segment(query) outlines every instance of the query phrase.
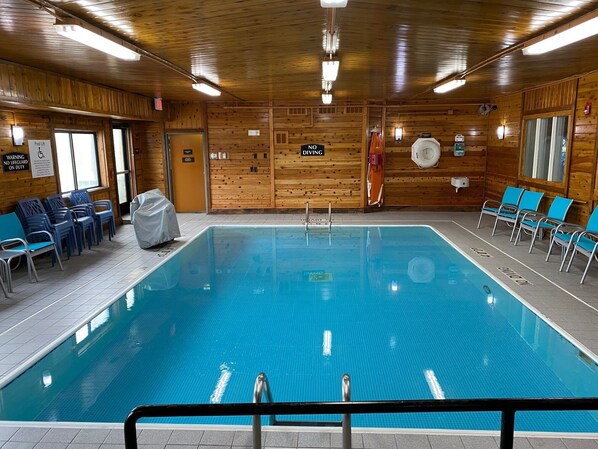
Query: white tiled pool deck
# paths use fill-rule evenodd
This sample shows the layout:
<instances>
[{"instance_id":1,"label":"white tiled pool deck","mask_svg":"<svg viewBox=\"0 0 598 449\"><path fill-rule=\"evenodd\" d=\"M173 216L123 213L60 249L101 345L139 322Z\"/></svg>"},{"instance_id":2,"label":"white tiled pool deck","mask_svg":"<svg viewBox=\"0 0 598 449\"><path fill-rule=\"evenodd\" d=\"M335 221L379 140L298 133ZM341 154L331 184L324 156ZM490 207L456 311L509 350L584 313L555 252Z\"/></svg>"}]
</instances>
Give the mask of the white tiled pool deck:
<instances>
[{"instance_id":1,"label":"white tiled pool deck","mask_svg":"<svg viewBox=\"0 0 598 449\"><path fill-rule=\"evenodd\" d=\"M72 332L123 293L140 278L208 226L226 224L253 225L301 225L303 214L253 214L231 215L179 214L179 222L183 236L174 242L157 249L143 250L138 247L131 224L118 227L116 237L67 260L63 259L64 271L51 267L47 258L36 261L40 283L30 283L23 267L16 270L13 276L14 292L9 299L0 298L0 379L6 379L41 352ZM545 319L553 323L595 358L598 353L598 263L592 267L584 285L578 284L587 259L579 255L569 273L559 272L559 253L545 263L546 241L537 244L532 255L528 254L529 237L516 247L509 243L510 228L500 226L496 236L491 237L491 218L485 217L480 230L476 229L478 213L393 211L361 214L338 213L333 216L334 225L430 224L505 285L518 294ZM30 423L0 422L0 449L124 449L122 425L63 423ZM353 432L353 447L367 449L474 449L499 448L496 434L482 433L428 432L386 429L360 430ZM140 449L231 449L251 446L250 429L239 427L220 430L207 427L155 426L141 425L138 441ZM266 448L341 448L340 429L286 429L267 429L263 436ZM572 449L598 449L598 435L521 435L515 438L515 448ZM521 286L500 271L499 267L507 267L531 283Z\"/></svg>"}]
</instances>

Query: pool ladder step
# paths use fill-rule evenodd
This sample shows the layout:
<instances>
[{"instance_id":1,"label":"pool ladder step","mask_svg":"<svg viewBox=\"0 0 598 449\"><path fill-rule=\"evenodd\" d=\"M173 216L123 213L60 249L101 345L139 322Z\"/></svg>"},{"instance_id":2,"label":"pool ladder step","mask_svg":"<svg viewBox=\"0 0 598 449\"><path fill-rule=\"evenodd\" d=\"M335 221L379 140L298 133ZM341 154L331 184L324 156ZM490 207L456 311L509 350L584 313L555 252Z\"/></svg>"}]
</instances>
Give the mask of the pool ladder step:
<instances>
[{"instance_id":1,"label":"pool ladder step","mask_svg":"<svg viewBox=\"0 0 598 449\"><path fill-rule=\"evenodd\" d=\"M331 231L332 221L332 213L331 202L328 203L328 218L322 217L310 217L310 213L309 202L306 202L306 213L304 221L305 231L309 231L310 227L327 227L329 232Z\"/></svg>"},{"instance_id":2,"label":"pool ladder step","mask_svg":"<svg viewBox=\"0 0 598 449\"><path fill-rule=\"evenodd\" d=\"M275 415L270 415L269 420L269 424L273 426L311 426L316 427L320 426L335 427L342 427L342 449L351 449L351 414L344 414L341 421L301 421L281 420L277 419ZM273 403L271 389L266 374L262 372L256 378L253 395L253 403L261 403L264 393L268 402ZM261 449L261 416L257 415L252 417L253 445L253 449ZM351 401L350 379L349 375L345 373L342 377L342 401L347 402Z\"/></svg>"}]
</instances>

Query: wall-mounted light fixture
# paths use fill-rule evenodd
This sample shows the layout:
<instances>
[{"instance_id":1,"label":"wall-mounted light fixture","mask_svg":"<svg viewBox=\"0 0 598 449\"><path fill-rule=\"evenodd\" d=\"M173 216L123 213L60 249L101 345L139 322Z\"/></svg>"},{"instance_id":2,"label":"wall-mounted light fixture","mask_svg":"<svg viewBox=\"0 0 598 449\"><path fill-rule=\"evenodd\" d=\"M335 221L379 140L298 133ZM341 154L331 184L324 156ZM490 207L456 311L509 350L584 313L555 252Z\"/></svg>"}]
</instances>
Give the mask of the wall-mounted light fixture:
<instances>
[{"instance_id":1,"label":"wall-mounted light fixture","mask_svg":"<svg viewBox=\"0 0 598 449\"><path fill-rule=\"evenodd\" d=\"M22 146L24 143L24 131L22 127L17 125L11 125L11 132L13 144L15 146Z\"/></svg>"},{"instance_id":2,"label":"wall-mounted light fixture","mask_svg":"<svg viewBox=\"0 0 598 449\"><path fill-rule=\"evenodd\" d=\"M524 55L535 55L542 54L592 36L598 34L598 9L574 21L540 36L525 43L522 51Z\"/></svg>"},{"instance_id":3,"label":"wall-mounted light fixture","mask_svg":"<svg viewBox=\"0 0 598 449\"><path fill-rule=\"evenodd\" d=\"M506 129L505 125L501 125L497 127L497 136L499 140L503 140L505 137Z\"/></svg>"},{"instance_id":4,"label":"wall-mounted light fixture","mask_svg":"<svg viewBox=\"0 0 598 449\"><path fill-rule=\"evenodd\" d=\"M394 130L394 135L395 141L402 141L403 135L403 128L401 127L395 127Z\"/></svg>"},{"instance_id":5,"label":"wall-mounted light fixture","mask_svg":"<svg viewBox=\"0 0 598 449\"><path fill-rule=\"evenodd\" d=\"M328 81L332 82L336 80L338 73L340 64L339 60L334 58L330 57L330 59L324 59L322 62L322 77L324 81Z\"/></svg>"},{"instance_id":6,"label":"wall-mounted light fixture","mask_svg":"<svg viewBox=\"0 0 598 449\"><path fill-rule=\"evenodd\" d=\"M454 79L450 81L449 81L438 86L433 89L435 93L444 93L457 88L464 85L467 81L464 79Z\"/></svg>"},{"instance_id":7,"label":"wall-mounted light fixture","mask_svg":"<svg viewBox=\"0 0 598 449\"><path fill-rule=\"evenodd\" d=\"M192 87L197 90L207 95L212 96L220 96L221 94L220 90L204 82L198 82L200 83L196 83L192 84Z\"/></svg>"},{"instance_id":8,"label":"wall-mounted light fixture","mask_svg":"<svg viewBox=\"0 0 598 449\"><path fill-rule=\"evenodd\" d=\"M61 35L103 52L124 60L132 61L136 61L140 59L140 54L133 50L126 47L126 42L98 29L96 30L79 20L69 19L67 20L57 20L54 26L55 31Z\"/></svg>"}]
</instances>

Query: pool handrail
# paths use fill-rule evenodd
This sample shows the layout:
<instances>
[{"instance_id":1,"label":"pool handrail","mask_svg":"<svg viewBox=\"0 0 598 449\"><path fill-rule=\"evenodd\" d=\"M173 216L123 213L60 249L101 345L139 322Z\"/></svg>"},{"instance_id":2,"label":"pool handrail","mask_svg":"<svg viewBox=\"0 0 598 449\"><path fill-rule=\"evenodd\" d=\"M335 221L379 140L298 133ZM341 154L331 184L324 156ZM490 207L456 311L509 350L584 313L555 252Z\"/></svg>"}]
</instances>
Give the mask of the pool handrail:
<instances>
[{"instance_id":1,"label":"pool handrail","mask_svg":"<svg viewBox=\"0 0 598 449\"><path fill-rule=\"evenodd\" d=\"M506 398L423 400L363 401L353 402L294 402L207 404L141 405L132 410L124 422L125 449L138 449L136 424L139 419L157 417L222 416L289 415L330 414L424 413L435 412L501 412L500 449L513 449L515 413L519 411L551 411L598 410L598 397L588 397L584 398Z\"/></svg>"},{"instance_id":2,"label":"pool handrail","mask_svg":"<svg viewBox=\"0 0 598 449\"><path fill-rule=\"evenodd\" d=\"M273 400L268 380L266 374L262 372L256 378L253 395L253 404L261 404L263 395L265 393L268 403L273 403ZM253 448L261 447L261 415L253 415L252 420L252 430ZM271 414L269 424L272 425L276 425L276 418L274 414Z\"/></svg>"}]
</instances>

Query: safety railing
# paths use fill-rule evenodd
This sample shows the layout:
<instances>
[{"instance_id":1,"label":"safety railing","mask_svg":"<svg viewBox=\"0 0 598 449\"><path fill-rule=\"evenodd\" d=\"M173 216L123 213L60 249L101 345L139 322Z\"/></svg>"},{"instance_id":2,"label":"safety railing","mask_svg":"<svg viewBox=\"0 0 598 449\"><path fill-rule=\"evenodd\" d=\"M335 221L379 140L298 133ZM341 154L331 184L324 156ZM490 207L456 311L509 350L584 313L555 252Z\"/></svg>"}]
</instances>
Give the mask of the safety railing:
<instances>
[{"instance_id":1,"label":"safety railing","mask_svg":"<svg viewBox=\"0 0 598 449\"><path fill-rule=\"evenodd\" d=\"M323 217L310 217L310 209L309 202L306 202L306 213L304 223L305 231L308 231L310 226L320 226L318 227L326 226L329 232L331 231L332 221L332 213L331 202L328 203L328 215L327 219Z\"/></svg>"},{"instance_id":2,"label":"safety railing","mask_svg":"<svg viewBox=\"0 0 598 449\"><path fill-rule=\"evenodd\" d=\"M289 415L338 414L344 415L392 413L466 412L501 412L500 449L513 449L515 414L521 411L551 411L598 410L598 397L585 398L481 399L410 400L401 401L315 402L248 403L224 404L183 404L161 405L143 405L133 409L125 421L124 427L125 449L138 449L136 424L141 418L171 417L189 417Z\"/></svg>"},{"instance_id":3,"label":"safety railing","mask_svg":"<svg viewBox=\"0 0 598 449\"><path fill-rule=\"evenodd\" d=\"M340 422L328 421L303 420L299 421L295 420L280 420L274 415L270 415L269 420L269 425L274 426L278 425L283 426L294 426L331 427L342 426L343 438L343 449L351 449L351 419L349 414L345 414ZM261 403L265 393L268 403L273 403L273 397L270 385L268 380L266 374L262 372L257 376L254 387L253 399L253 403ZM259 449L261 445L262 424L261 415L254 415L252 418L252 433L253 449ZM350 379L349 375L345 373L342 378L342 400L346 402L350 400Z\"/></svg>"}]
</instances>

